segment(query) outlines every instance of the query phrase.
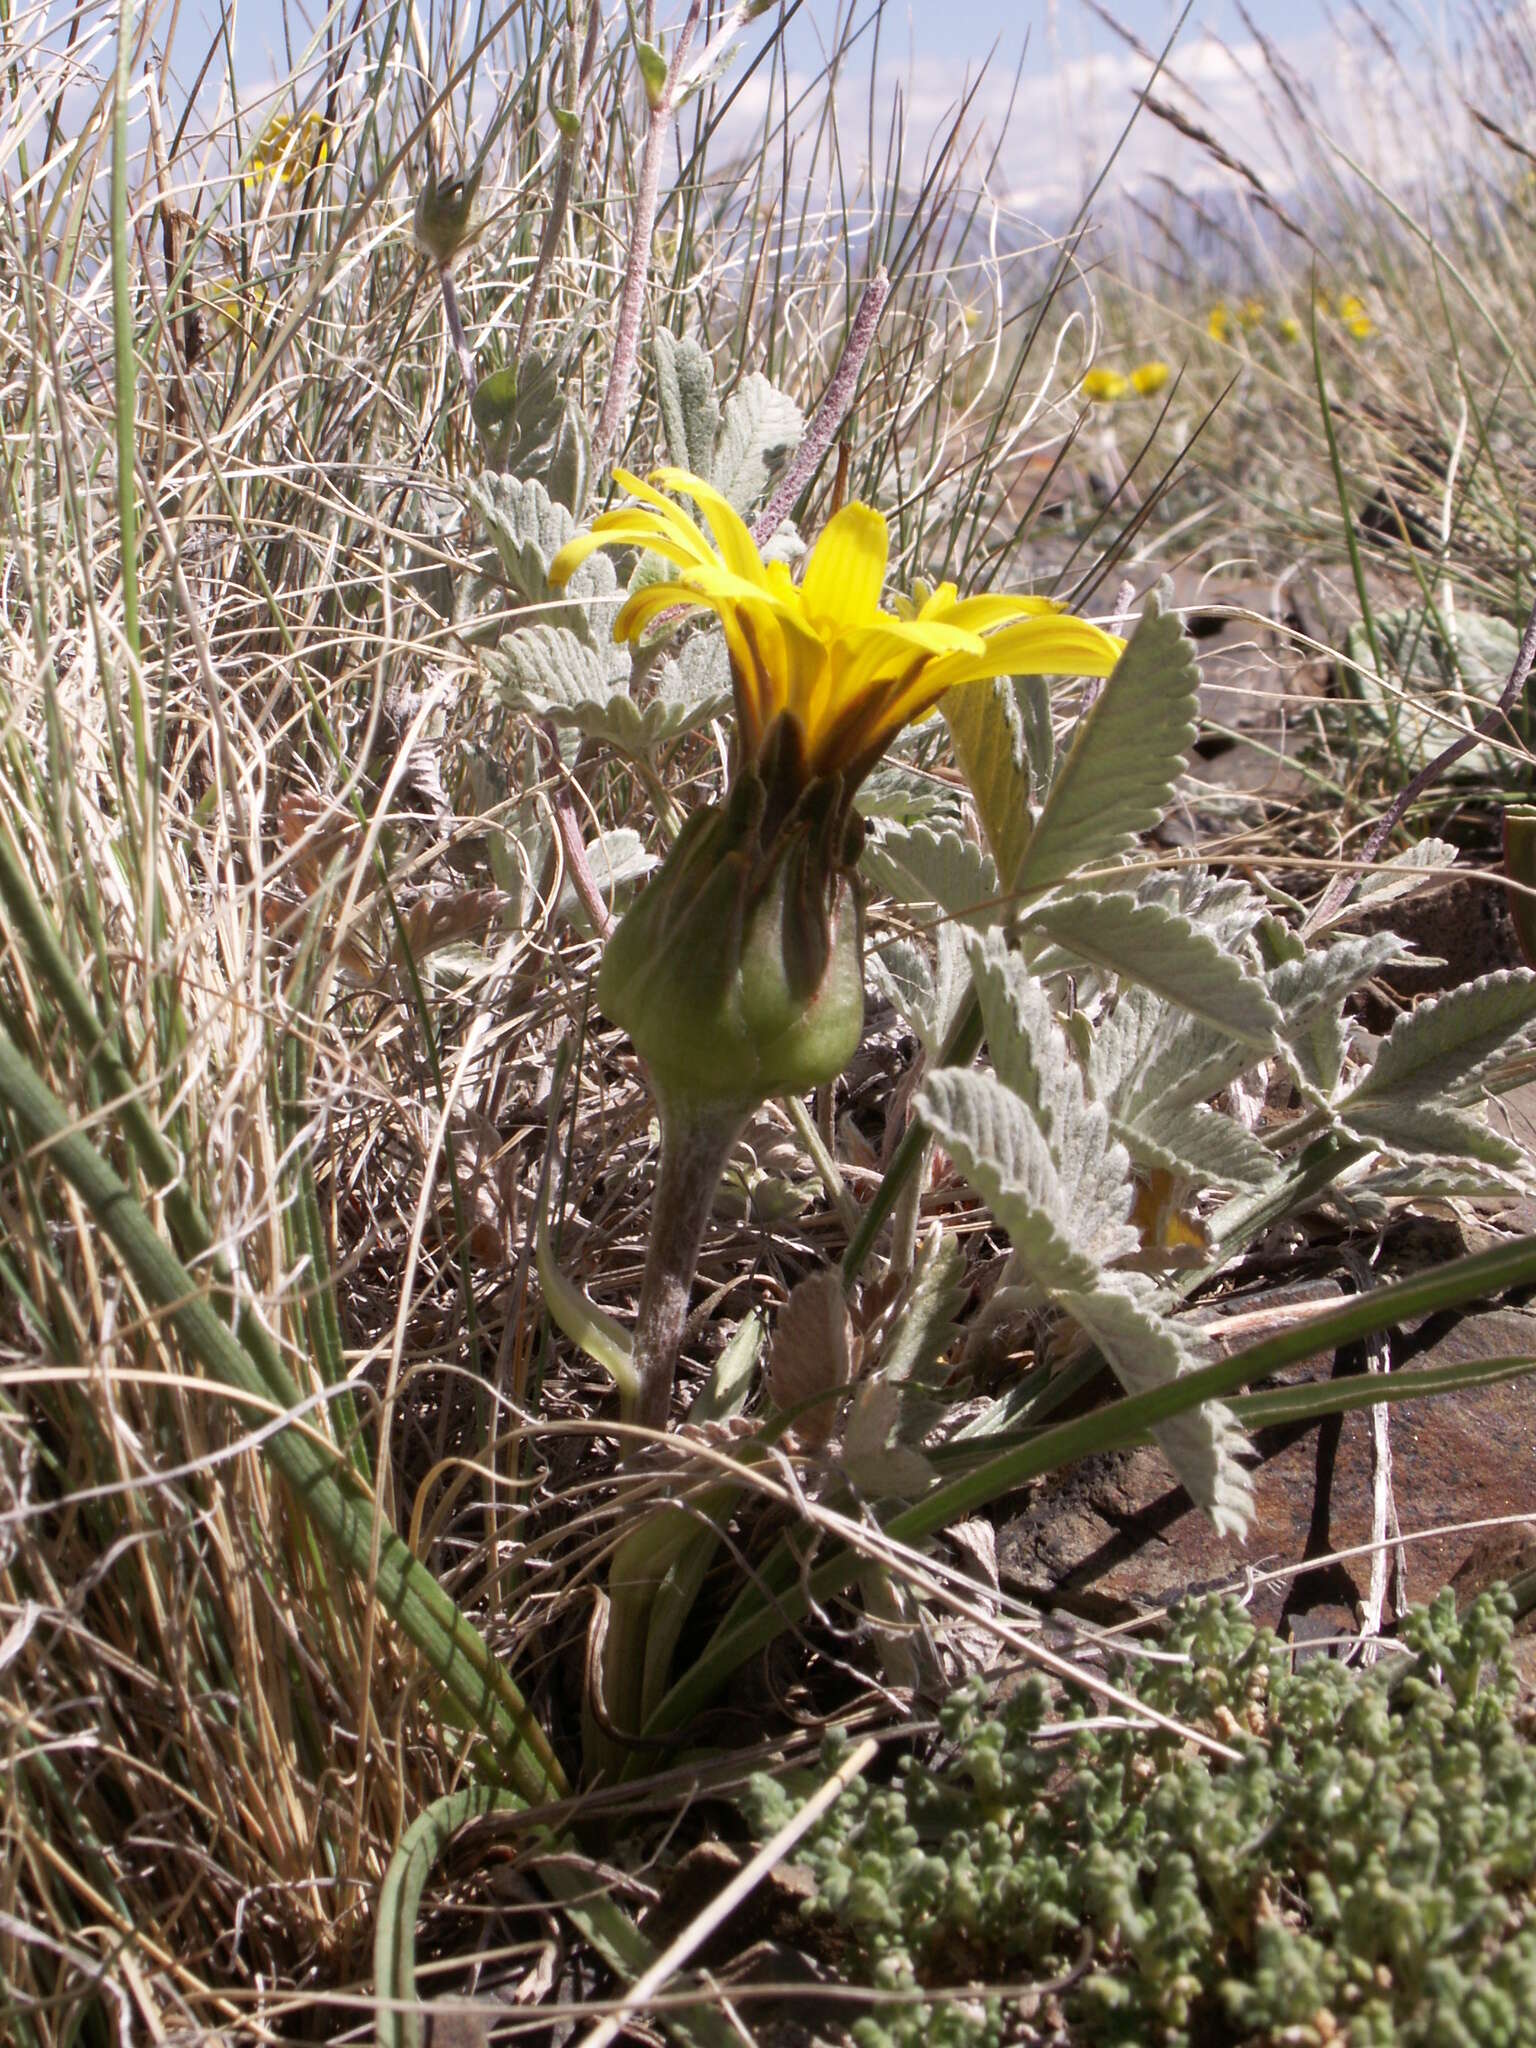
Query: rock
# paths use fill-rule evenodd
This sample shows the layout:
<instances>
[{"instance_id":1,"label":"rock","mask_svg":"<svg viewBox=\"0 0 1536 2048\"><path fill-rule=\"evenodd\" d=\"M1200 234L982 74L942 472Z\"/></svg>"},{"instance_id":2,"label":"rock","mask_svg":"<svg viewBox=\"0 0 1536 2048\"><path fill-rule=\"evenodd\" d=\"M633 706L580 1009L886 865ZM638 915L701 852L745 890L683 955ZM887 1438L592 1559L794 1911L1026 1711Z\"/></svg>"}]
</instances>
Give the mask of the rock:
<instances>
[{"instance_id":1,"label":"rock","mask_svg":"<svg viewBox=\"0 0 1536 2048\"><path fill-rule=\"evenodd\" d=\"M1162 1456L1151 1447L1094 1458L1042 1486L1037 1498L998 1532L1003 1585L1107 1624L1221 1585L1241 1590L1248 1568L1259 1574L1369 1543L1373 1516L1369 1416L1356 1411L1318 1423L1265 1430L1257 1435L1256 1512L1246 1547L1219 1536L1176 1485ZM1390 1417L1396 1503L1407 1546L1407 1589L1415 1602L1430 1600L1471 1555L1483 1535L1453 1525L1527 1512L1536 1493L1536 1381L1532 1378L1392 1406ZM1439 1318L1392 1337L1393 1368L1443 1366L1468 1358L1536 1354L1536 1310L1500 1308L1461 1318ZM1273 1626L1286 1619L1298 1632L1331 1634L1352 1617L1370 1581L1370 1557L1362 1551L1294 1582L1286 1577L1254 1588L1254 1618Z\"/></svg>"}]
</instances>

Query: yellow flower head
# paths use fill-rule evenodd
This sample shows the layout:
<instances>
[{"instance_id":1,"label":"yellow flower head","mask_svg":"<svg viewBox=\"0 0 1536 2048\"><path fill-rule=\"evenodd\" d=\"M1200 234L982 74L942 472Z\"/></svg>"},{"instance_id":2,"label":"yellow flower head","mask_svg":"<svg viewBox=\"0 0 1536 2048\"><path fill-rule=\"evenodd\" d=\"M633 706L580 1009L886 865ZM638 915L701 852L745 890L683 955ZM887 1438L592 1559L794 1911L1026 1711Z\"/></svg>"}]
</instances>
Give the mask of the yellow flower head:
<instances>
[{"instance_id":1,"label":"yellow flower head","mask_svg":"<svg viewBox=\"0 0 1536 2048\"><path fill-rule=\"evenodd\" d=\"M1301 340L1303 331L1300 322L1293 316L1282 316L1277 325L1277 332L1280 340L1287 345L1294 345Z\"/></svg>"},{"instance_id":2,"label":"yellow flower head","mask_svg":"<svg viewBox=\"0 0 1536 2048\"><path fill-rule=\"evenodd\" d=\"M684 470L663 468L646 483L619 469L615 479L638 501L606 512L562 549L549 569L550 583L560 588L596 547L636 545L664 557L679 573L671 580L642 586L628 597L614 624L614 639L638 641L659 618L682 607L710 609L722 620L732 673L742 765L757 762L781 717L793 721L807 783L839 775L852 790L902 728L929 713L949 689L967 682L1020 674L1108 675L1125 643L1041 598L990 594L961 599L951 582L893 612L880 609L890 543L885 518L865 504L850 503L828 520L797 583L783 563L765 563L742 519L717 490ZM707 532L663 491L691 497L707 523Z\"/></svg>"},{"instance_id":3,"label":"yellow flower head","mask_svg":"<svg viewBox=\"0 0 1536 2048\"><path fill-rule=\"evenodd\" d=\"M1374 325L1367 312L1363 302L1358 296L1350 295L1339 300L1337 311L1348 332L1357 339L1364 339L1374 331Z\"/></svg>"},{"instance_id":4,"label":"yellow flower head","mask_svg":"<svg viewBox=\"0 0 1536 2048\"><path fill-rule=\"evenodd\" d=\"M1215 342L1224 343L1230 340L1233 326L1231 313L1224 303L1218 302L1210 311L1207 321L1207 332Z\"/></svg>"},{"instance_id":5,"label":"yellow flower head","mask_svg":"<svg viewBox=\"0 0 1536 2048\"><path fill-rule=\"evenodd\" d=\"M312 168L325 161L329 151L329 125L318 112L312 111L297 119L283 112L275 113L268 121L254 145L245 178L246 185L252 185L269 177L283 184L295 184L308 176Z\"/></svg>"},{"instance_id":6,"label":"yellow flower head","mask_svg":"<svg viewBox=\"0 0 1536 2048\"><path fill-rule=\"evenodd\" d=\"M1239 310L1239 321L1244 330L1253 330L1262 324L1266 310L1264 300L1255 296L1249 296L1243 300Z\"/></svg>"},{"instance_id":7,"label":"yellow flower head","mask_svg":"<svg viewBox=\"0 0 1536 2048\"><path fill-rule=\"evenodd\" d=\"M1138 396L1145 397L1154 396L1166 387L1170 379L1171 373L1169 365L1161 360L1152 359L1138 365L1131 371L1130 382Z\"/></svg>"},{"instance_id":8,"label":"yellow flower head","mask_svg":"<svg viewBox=\"0 0 1536 2048\"><path fill-rule=\"evenodd\" d=\"M1115 399L1122 399L1130 387L1130 379L1121 376L1119 371L1107 371L1103 369L1091 369L1078 386L1085 399L1090 399L1095 406L1114 406Z\"/></svg>"},{"instance_id":9,"label":"yellow flower head","mask_svg":"<svg viewBox=\"0 0 1536 2048\"><path fill-rule=\"evenodd\" d=\"M1104 367L1089 368L1082 380L1080 388L1084 396L1094 403L1108 404L1122 399L1130 389L1130 381L1123 373Z\"/></svg>"}]
</instances>

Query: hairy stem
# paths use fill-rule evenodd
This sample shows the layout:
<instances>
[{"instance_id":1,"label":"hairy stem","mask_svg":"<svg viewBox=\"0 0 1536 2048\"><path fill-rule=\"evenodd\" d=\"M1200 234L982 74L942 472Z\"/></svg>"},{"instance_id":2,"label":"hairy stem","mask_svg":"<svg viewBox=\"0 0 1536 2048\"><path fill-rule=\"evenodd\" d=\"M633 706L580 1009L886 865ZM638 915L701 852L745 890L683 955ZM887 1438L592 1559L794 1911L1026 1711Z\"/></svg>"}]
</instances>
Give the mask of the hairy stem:
<instances>
[{"instance_id":1,"label":"hairy stem","mask_svg":"<svg viewBox=\"0 0 1536 2048\"><path fill-rule=\"evenodd\" d=\"M761 545L777 531L823 459L852 404L860 376L891 288L888 275L883 267L876 270L865 289L853 321L843 355L789 467L753 528L754 539Z\"/></svg>"},{"instance_id":2,"label":"hairy stem","mask_svg":"<svg viewBox=\"0 0 1536 2048\"><path fill-rule=\"evenodd\" d=\"M678 33L666 80L650 112L642 153L638 188L619 309L617 333L610 375L592 442L591 461L594 474L602 471L627 406L639 351L646 281L649 269L665 140L671 121L682 70L703 9L703 0L694 0Z\"/></svg>"},{"instance_id":3,"label":"hairy stem","mask_svg":"<svg viewBox=\"0 0 1536 2048\"><path fill-rule=\"evenodd\" d=\"M729 1153L747 1116L740 1106L660 1103L662 1131L660 1170L652 1208L652 1226L633 1347L633 1363L638 1383L633 1412L626 1419L657 1431L666 1427L680 1346L687 1319L689 1296L707 1221Z\"/></svg>"}]
</instances>

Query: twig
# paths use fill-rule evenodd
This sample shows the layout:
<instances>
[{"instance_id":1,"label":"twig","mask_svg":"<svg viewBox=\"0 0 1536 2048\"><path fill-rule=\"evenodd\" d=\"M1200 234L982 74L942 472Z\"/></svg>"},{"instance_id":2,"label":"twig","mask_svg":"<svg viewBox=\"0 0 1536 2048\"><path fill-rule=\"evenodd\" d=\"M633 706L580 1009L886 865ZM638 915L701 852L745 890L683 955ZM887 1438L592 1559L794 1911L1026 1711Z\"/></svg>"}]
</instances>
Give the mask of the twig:
<instances>
[{"instance_id":1,"label":"twig","mask_svg":"<svg viewBox=\"0 0 1536 2048\"><path fill-rule=\"evenodd\" d=\"M565 780L557 743L552 729L546 725L542 729L549 748L551 764L551 806L564 860L577 893L598 937L605 942L611 934L616 922L609 906L604 900L588 860L578 817Z\"/></svg>"},{"instance_id":2,"label":"twig","mask_svg":"<svg viewBox=\"0 0 1536 2048\"><path fill-rule=\"evenodd\" d=\"M1410 778L1371 833L1359 861L1335 877L1306 920L1303 929L1308 932L1332 918L1348 900L1363 873L1367 871L1416 798L1458 760L1496 732L1500 724L1506 721L1536 662L1536 605L1532 608L1513 668L1499 699L1476 725L1467 731Z\"/></svg>"},{"instance_id":3,"label":"twig","mask_svg":"<svg viewBox=\"0 0 1536 2048\"><path fill-rule=\"evenodd\" d=\"M617 334L609 379L592 442L591 460L593 472L602 471L629 398L638 355L646 283L652 247L664 143L687 53L703 10L703 0L694 0L681 27L665 81L651 108L643 149L639 183L619 310Z\"/></svg>"},{"instance_id":4,"label":"twig","mask_svg":"<svg viewBox=\"0 0 1536 2048\"><path fill-rule=\"evenodd\" d=\"M861 298L841 361L785 474L753 528L754 539L761 545L778 529L830 447L848 411L892 286L883 265L873 274Z\"/></svg>"},{"instance_id":5,"label":"twig","mask_svg":"<svg viewBox=\"0 0 1536 2048\"><path fill-rule=\"evenodd\" d=\"M451 343L454 349L466 387L472 401L476 393L478 382L475 358L464 330L456 289L450 269L445 266L439 272L445 319Z\"/></svg>"},{"instance_id":6,"label":"twig","mask_svg":"<svg viewBox=\"0 0 1536 2048\"><path fill-rule=\"evenodd\" d=\"M557 155L557 169L549 211L520 318L513 359L521 370L569 208L576 163L582 139L579 124L573 133L562 132ZM578 112L595 63L600 23L599 9L589 5L583 49L578 63L575 54L576 36L571 36L568 61L573 112Z\"/></svg>"}]
</instances>

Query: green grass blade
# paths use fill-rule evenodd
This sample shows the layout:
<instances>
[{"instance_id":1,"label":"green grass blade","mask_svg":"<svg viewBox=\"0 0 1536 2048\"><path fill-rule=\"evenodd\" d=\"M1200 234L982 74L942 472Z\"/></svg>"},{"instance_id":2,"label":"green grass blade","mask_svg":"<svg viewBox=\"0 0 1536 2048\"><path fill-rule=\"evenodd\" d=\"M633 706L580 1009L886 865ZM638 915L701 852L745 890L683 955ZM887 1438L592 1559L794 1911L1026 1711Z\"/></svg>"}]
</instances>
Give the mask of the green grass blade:
<instances>
[{"instance_id":1,"label":"green grass blade","mask_svg":"<svg viewBox=\"0 0 1536 2048\"><path fill-rule=\"evenodd\" d=\"M0 1034L0 1095L31 1143L42 1148L88 1208L149 1305L163 1312L184 1348L208 1372L247 1400L258 1424L267 1424L276 1401L262 1369L217 1314L205 1290L160 1235L132 1191L72 1123L63 1107L6 1036ZM562 1769L522 1697L479 1632L391 1529L380 1532L372 1592L493 1749L508 1783L532 1804L564 1795L566 1785ZM296 1425L267 1437L262 1450L335 1552L352 1571L367 1577L375 1540L378 1506L338 1454Z\"/></svg>"}]
</instances>

